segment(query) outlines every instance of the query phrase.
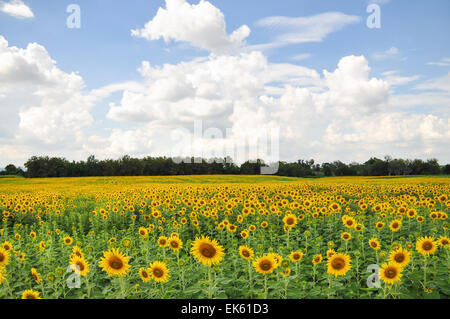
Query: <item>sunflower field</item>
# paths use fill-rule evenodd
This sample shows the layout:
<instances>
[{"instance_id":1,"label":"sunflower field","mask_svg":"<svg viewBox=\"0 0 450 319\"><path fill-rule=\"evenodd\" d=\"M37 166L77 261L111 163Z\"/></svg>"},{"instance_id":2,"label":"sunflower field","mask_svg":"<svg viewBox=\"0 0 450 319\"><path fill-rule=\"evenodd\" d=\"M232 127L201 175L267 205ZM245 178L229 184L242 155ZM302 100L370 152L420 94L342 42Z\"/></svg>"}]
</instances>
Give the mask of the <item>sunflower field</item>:
<instances>
[{"instance_id":1,"label":"sunflower field","mask_svg":"<svg viewBox=\"0 0 450 319\"><path fill-rule=\"evenodd\" d=\"M373 298L448 298L450 294L450 250L447 219L450 208L450 181L448 177L295 179L264 176L187 176L183 177L130 177L39 179L0 179L0 298L93 299L194 299L207 298L232 299Z\"/></svg>"}]
</instances>

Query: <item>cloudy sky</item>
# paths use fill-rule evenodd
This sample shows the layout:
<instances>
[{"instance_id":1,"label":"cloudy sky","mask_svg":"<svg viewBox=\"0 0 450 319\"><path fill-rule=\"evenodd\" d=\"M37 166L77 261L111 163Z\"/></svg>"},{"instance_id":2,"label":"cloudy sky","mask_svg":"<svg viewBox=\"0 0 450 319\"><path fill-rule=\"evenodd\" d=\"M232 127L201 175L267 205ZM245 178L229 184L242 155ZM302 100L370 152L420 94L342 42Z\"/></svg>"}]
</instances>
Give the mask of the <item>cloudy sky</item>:
<instances>
[{"instance_id":1,"label":"cloudy sky","mask_svg":"<svg viewBox=\"0 0 450 319\"><path fill-rule=\"evenodd\" d=\"M324 0L209 0L141 0L119 1L81 0L76 1L0 0L0 168L10 163L21 165L32 155L63 156L70 160L86 159L91 153L100 158L117 158L126 154L134 156L178 155L175 150L201 156L220 155L237 145L251 145L255 140L279 131L279 159L288 161L313 158L318 162L335 160L363 162L370 157L437 158L442 164L450 162L450 44L448 40L450 1L394 0L350 0L346 1ZM367 7L376 2L381 10L381 28L369 28ZM67 8L72 2L80 6L80 28L69 28Z\"/></svg>"}]
</instances>

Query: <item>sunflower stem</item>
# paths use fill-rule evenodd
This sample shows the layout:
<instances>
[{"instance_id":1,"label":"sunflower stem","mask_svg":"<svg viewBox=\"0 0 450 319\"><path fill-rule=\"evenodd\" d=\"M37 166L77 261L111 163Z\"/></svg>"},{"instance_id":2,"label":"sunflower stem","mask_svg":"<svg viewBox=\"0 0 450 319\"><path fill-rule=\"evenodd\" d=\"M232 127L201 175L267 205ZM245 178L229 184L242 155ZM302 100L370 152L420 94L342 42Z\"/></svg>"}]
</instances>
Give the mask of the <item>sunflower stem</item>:
<instances>
[{"instance_id":1,"label":"sunflower stem","mask_svg":"<svg viewBox=\"0 0 450 319\"><path fill-rule=\"evenodd\" d=\"M11 289L10 286L9 282L7 278L5 278L5 282L7 287L7 289L11 298L13 298L13 294Z\"/></svg>"},{"instance_id":2,"label":"sunflower stem","mask_svg":"<svg viewBox=\"0 0 450 319\"><path fill-rule=\"evenodd\" d=\"M252 293L253 287L252 274L251 263L252 262L248 261L248 270L249 278L250 294L250 298L254 297L253 296Z\"/></svg>"},{"instance_id":3,"label":"sunflower stem","mask_svg":"<svg viewBox=\"0 0 450 319\"><path fill-rule=\"evenodd\" d=\"M124 283L125 285L123 277L121 277L119 278L120 290L120 299L125 299L125 290Z\"/></svg>"},{"instance_id":4,"label":"sunflower stem","mask_svg":"<svg viewBox=\"0 0 450 319\"><path fill-rule=\"evenodd\" d=\"M424 284L424 289L428 288L427 287L426 282L427 266L427 260L425 256L424 259L424 281L423 286Z\"/></svg>"},{"instance_id":5,"label":"sunflower stem","mask_svg":"<svg viewBox=\"0 0 450 319\"><path fill-rule=\"evenodd\" d=\"M328 275L329 288L328 293L328 299L331 299L332 283L332 275Z\"/></svg>"},{"instance_id":6,"label":"sunflower stem","mask_svg":"<svg viewBox=\"0 0 450 319\"><path fill-rule=\"evenodd\" d=\"M268 297L267 279L267 275L265 273L264 278L264 299L267 299Z\"/></svg>"},{"instance_id":7,"label":"sunflower stem","mask_svg":"<svg viewBox=\"0 0 450 319\"><path fill-rule=\"evenodd\" d=\"M212 276L212 270L211 268L213 267L208 267L208 274L209 286L208 295L208 299L212 299L213 295L213 291L212 287L213 283Z\"/></svg>"},{"instance_id":8,"label":"sunflower stem","mask_svg":"<svg viewBox=\"0 0 450 319\"><path fill-rule=\"evenodd\" d=\"M90 289L89 282L87 274L85 278L86 283L87 295L88 299L90 299Z\"/></svg>"}]
</instances>

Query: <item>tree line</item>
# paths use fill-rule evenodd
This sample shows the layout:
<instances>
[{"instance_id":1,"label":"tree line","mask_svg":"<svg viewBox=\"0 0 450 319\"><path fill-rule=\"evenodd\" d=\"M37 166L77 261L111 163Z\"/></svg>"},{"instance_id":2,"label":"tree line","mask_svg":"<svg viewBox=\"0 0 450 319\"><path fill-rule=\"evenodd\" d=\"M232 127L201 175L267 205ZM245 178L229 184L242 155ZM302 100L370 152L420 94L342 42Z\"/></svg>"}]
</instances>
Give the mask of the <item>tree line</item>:
<instances>
[{"instance_id":1,"label":"tree line","mask_svg":"<svg viewBox=\"0 0 450 319\"><path fill-rule=\"evenodd\" d=\"M30 178L63 177L114 176L158 176L181 175L213 175L217 174L230 175L259 175L262 167L267 166L262 160L248 161L240 165L234 164L230 158L216 159L186 158L188 159L161 157L134 158L129 156L124 156L117 160L110 159L104 160L99 160L90 155L86 161L69 161L64 158L43 156L39 157L33 156L25 164L26 171L11 164L2 171L0 175L20 175ZM387 176L410 175L429 175L450 174L450 164L441 167L436 159L423 160L417 159L412 160L396 159L387 156L383 159L372 157L363 164L357 163L346 164L340 161L336 161L329 163L316 164L314 160L299 160L295 162L279 162L276 175L294 177L348 176Z\"/></svg>"}]
</instances>

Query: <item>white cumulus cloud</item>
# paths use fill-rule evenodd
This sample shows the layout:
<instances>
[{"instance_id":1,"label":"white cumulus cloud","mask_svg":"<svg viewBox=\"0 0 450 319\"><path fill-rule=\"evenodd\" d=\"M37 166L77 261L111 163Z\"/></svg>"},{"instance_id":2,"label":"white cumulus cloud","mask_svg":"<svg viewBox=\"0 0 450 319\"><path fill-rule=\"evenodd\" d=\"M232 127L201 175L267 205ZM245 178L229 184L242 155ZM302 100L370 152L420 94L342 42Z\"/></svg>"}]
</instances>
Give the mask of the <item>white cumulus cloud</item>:
<instances>
[{"instance_id":1,"label":"white cumulus cloud","mask_svg":"<svg viewBox=\"0 0 450 319\"><path fill-rule=\"evenodd\" d=\"M166 0L166 8L160 8L154 18L147 23L142 29L136 29L131 31L133 36L153 40L164 39L167 43L171 40L189 43L194 46L218 54L228 53L244 45L244 40L250 35L250 28L245 24L230 34L227 35L225 19L223 13L209 2L202 0L197 4L190 4L184 0Z\"/></svg>"},{"instance_id":2,"label":"white cumulus cloud","mask_svg":"<svg viewBox=\"0 0 450 319\"><path fill-rule=\"evenodd\" d=\"M0 139L5 138L12 142L15 137L17 142L26 142L47 145L64 145L64 143L73 143L83 138L83 128L91 124L93 120L89 110L95 103L95 98L83 93L85 86L82 77L75 73L67 73L59 69L44 47L36 43L29 43L25 49L9 46L8 41L0 35L0 93L3 97L0 101L0 116L3 120L0 129Z\"/></svg>"},{"instance_id":3,"label":"white cumulus cloud","mask_svg":"<svg viewBox=\"0 0 450 319\"><path fill-rule=\"evenodd\" d=\"M0 11L17 18L32 18L34 17L34 13L32 11L29 6L28 6L20 0L12 0L8 2L4 1L0 1Z\"/></svg>"}]
</instances>

